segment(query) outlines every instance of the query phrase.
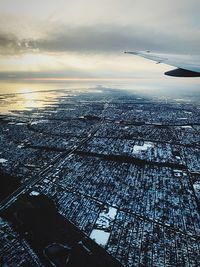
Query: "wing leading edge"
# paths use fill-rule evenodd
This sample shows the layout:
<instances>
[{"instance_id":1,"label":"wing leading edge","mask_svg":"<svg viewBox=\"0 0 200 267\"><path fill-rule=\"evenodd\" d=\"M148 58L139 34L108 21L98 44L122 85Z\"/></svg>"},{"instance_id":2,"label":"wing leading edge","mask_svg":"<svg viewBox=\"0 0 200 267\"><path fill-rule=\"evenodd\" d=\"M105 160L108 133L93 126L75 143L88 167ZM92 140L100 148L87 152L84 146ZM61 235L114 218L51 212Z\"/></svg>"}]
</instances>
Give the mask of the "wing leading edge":
<instances>
[{"instance_id":1,"label":"wing leading edge","mask_svg":"<svg viewBox=\"0 0 200 267\"><path fill-rule=\"evenodd\" d=\"M150 51L137 51L133 52L124 52L128 54L137 55L143 57L147 59L152 60L157 62L157 64L162 63L170 65L176 67L176 69L169 71L165 72L165 75L179 77L200 77L200 58L197 56L185 56L179 55L181 56L166 54L151 53Z\"/></svg>"}]
</instances>

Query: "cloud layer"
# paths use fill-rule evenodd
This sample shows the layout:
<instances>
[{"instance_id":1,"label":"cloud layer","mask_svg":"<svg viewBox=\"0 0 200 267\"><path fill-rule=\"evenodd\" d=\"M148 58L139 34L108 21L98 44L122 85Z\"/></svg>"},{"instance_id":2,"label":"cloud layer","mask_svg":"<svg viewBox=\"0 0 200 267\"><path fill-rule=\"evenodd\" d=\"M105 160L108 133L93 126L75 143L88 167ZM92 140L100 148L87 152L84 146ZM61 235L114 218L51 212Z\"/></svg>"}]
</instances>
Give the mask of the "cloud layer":
<instances>
[{"instance_id":1,"label":"cloud layer","mask_svg":"<svg viewBox=\"0 0 200 267\"><path fill-rule=\"evenodd\" d=\"M62 27L62 30L58 30L49 34L46 38L40 39L21 39L13 34L6 33L0 33L0 54L13 54L24 53L32 51L39 52L63 52L100 53L114 53L133 49L139 49L143 50L147 49L159 52L186 53L200 54L200 36L193 31L180 31L180 34L160 32L152 32L151 28L146 27L138 29L137 27L130 26L98 25L93 26L87 26L67 27L69 26ZM59 25L57 29L60 29Z\"/></svg>"}]
</instances>

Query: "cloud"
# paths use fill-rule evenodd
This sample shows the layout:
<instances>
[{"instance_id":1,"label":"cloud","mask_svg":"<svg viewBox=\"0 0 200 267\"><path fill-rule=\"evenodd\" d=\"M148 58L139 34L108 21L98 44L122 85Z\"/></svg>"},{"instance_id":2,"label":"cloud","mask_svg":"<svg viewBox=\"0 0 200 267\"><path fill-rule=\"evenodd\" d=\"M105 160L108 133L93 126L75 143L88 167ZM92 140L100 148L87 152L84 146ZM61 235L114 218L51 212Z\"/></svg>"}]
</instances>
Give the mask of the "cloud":
<instances>
[{"instance_id":1,"label":"cloud","mask_svg":"<svg viewBox=\"0 0 200 267\"><path fill-rule=\"evenodd\" d=\"M36 79L36 80L41 78L42 79L47 79L54 78L56 79L68 77L72 78L76 78L77 77L82 78L86 77L90 78L94 77L92 75L82 70L80 71L76 69L69 69L71 70L61 71L17 71L1 72L0 70L0 80L9 80L16 79L27 80L32 79L32 80Z\"/></svg>"},{"instance_id":2,"label":"cloud","mask_svg":"<svg viewBox=\"0 0 200 267\"><path fill-rule=\"evenodd\" d=\"M13 55L32 51L37 51L37 49L35 45L35 41L30 39L21 39L14 35L15 34L5 33L0 33L0 54L3 55L7 55L5 54L12 55Z\"/></svg>"},{"instance_id":3,"label":"cloud","mask_svg":"<svg viewBox=\"0 0 200 267\"><path fill-rule=\"evenodd\" d=\"M132 26L114 25L97 25L72 27L68 26L61 26L59 25L51 32L45 38L35 39L20 39L15 36L10 34L0 33L0 54L11 54L26 53L31 51L50 52L58 53L63 52L70 53L68 52L85 53L118 53L127 50L132 50L137 49L144 50L148 49L153 51L175 53L182 54L180 53L200 54L200 50L199 46L200 40L200 34L196 34L196 32L185 29L180 29L179 34L175 32L169 32L154 30L150 27L146 26L141 26L140 28Z\"/></svg>"},{"instance_id":4,"label":"cloud","mask_svg":"<svg viewBox=\"0 0 200 267\"><path fill-rule=\"evenodd\" d=\"M16 53L18 50L17 38L14 35L10 34L0 33L0 53Z\"/></svg>"},{"instance_id":5,"label":"cloud","mask_svg":"<svg viewBox=\"0 0 200 267\"><path fill-rule=\"evenodd\" d=\"M31 51L52 52L64 52L68 53L72 52L81 53L118 53L124 50L135 49L144 49L165 52L200 54L200 31L199 16L200 0L176 0L161 1L153 0L104 0L100 1L90 0L77 0L71 1L57 0L56 2L52 0L46 0L42 1L41 5L36 5L34 0L27 1L23 0L18 3L12 4L13 0L2 0L0 6L1 10L0 17L0 54L13 54L26 53Z\"/></svg>"},{"instance_id":6,"label":"cloud","mask_svg":"<svg viewBox=\"0 0 200 267\"><path fill-rule=\"evenodd\" d=\"M59 32L59 30L55 33L50 35L50 38L37 40L37 47L42 50L53 51L58 51L89 52L118 52L131 49L148 49L163 52L190 53L199 53L200 51L199 47L200 35L195 34L195 32L185 30L180 30L178 35L172 32L172 33L161 31L155 31L150 27L141 27L114 25L94 25L92 26L83 26L72 28L70 27L66 27Z\"/></svg>"}]
</instances>

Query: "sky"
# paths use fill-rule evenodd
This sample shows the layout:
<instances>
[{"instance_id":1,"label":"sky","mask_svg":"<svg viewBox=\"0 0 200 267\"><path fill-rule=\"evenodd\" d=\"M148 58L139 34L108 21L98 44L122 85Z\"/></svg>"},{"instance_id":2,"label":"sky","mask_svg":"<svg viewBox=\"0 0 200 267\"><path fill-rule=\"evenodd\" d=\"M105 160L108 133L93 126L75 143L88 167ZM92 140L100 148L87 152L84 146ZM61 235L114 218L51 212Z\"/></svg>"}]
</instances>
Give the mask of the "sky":
<instances>
[{"instance_id":1,"label":"sky","mask_svg":"<svg viewBox=\"0 0 200 267\"><path fill-rule=\"evenodd\" d=\"M157 65L150 61L134 56L123 54L126 50L148 50L164 53L200 55L200 21L199 16L200 0L129 0L69 0L0 0L0 79L11 78L25 78L29 79L46 78L59 78L74 79L78 78L89 79L125 79L143 77L157 77L172 68L161 64Z\"/></svg>"}]
</instances>

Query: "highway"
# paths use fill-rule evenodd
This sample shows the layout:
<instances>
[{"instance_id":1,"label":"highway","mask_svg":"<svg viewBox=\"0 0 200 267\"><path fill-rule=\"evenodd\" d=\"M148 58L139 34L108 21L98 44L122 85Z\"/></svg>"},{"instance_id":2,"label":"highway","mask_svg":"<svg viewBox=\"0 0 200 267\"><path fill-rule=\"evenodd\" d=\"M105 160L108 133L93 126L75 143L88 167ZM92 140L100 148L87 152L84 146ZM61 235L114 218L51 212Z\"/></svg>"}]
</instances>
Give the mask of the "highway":
<instances>
[{"instance_id":1,"label":"highway","mask_svg":"<svg viewBox=\"0 0 200 267\"><path fill-rule=\"evenodd\" d=\"M60 154L61 153L58 154L50 164L34 176L27 181L20 187L11 194L0 203L0 212L4 211L6 209L14 203L15 203L20 196L24 194L28 191L36 184L41 180L46 178L47 177L52 175L52 169L57 168L59 168L65 161L65 160L77 150L86 142L93 137L96 132L101 125L103 121L103 119L101 119L92 129L89 133L88 131L87 137L83 138L79 143L78 146L74 147L69 151L64 152Z\"/></svg>"}]
</instances>

